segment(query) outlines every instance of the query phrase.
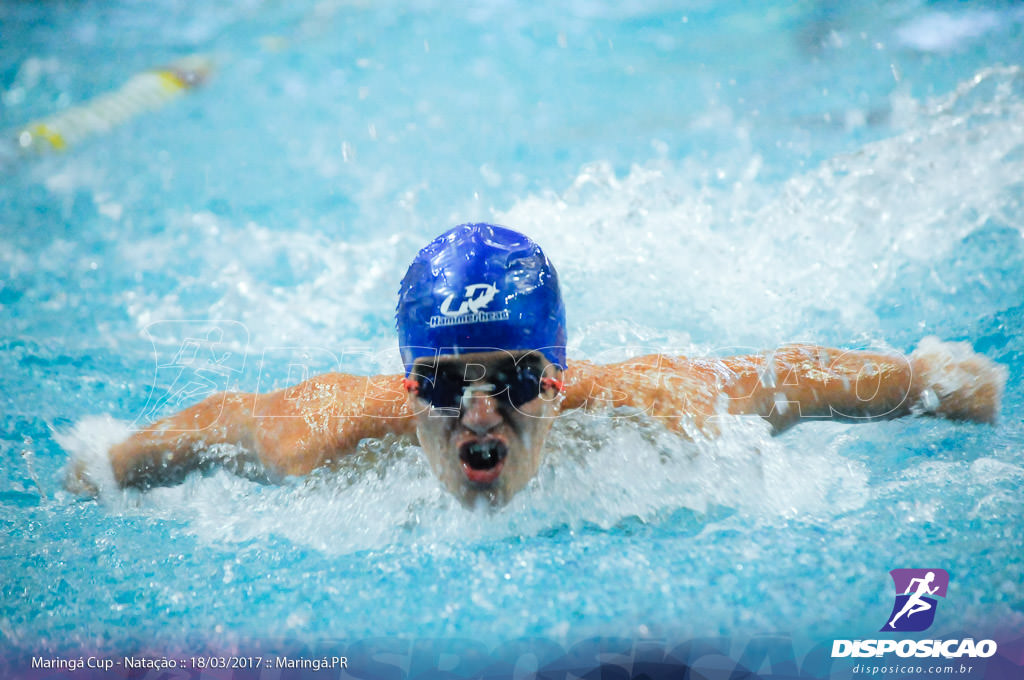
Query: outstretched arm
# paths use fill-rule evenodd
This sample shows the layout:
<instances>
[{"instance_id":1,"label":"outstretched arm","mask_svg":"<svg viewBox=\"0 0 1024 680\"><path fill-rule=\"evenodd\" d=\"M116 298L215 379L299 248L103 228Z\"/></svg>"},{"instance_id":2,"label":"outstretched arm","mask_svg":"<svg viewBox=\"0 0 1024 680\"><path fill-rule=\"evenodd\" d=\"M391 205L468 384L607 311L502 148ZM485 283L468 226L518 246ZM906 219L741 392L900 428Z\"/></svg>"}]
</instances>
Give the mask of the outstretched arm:
<instances>
[{"instance_id":1,"label":"outstretched arm","mask_svg":"<svg viewBox=\"0 0 1024 680\"><path fill-rule=\"evenodd\" d=\"M924 339L909 357L901 354L829 349L806 345L787 346L773 353L725 360L736 376L725 384L730 413L759 415L770 421L776 431L781 431L804 419L814 418L856 422L890 419L912 414L995 424L1008 371L984 356L974 353L966 343L946 343L930 336Z\"/></svg>"},{"instance_id":2,"label":"outstretched arm","mask_svg":"<svg viewBox=\"0 0 1024 680\"><path fill-rule=\"evenodd\" d=\"M808 418L861 422L894 418L914 413L991 423L995 423L1007 370L970 350L965 343L943 343L927 337L909 357L897 354L832 349L810 345L788 345L772 352L721 359L696 359L653 354L604 367L580 361L568 370L563 408L630 407L662 420L670 429L685 433L691 426L707 435L716 433L712 418L723 413L759 415L769 421L777 433Z\"/></svg>"},{"instance_id":3,"label":"outstretched arm","mask_svg":"<svg viewBox=\"0 0 1024 680\"><path fill-rule=\"evenodd\" d=\"M908 414L920 395L920 386L915 384L913 362L903 355L860 351L846 351L807 345L790 345L766 354L730 358L723 361L734 374L722 387L728 398L728 412L735 414L757 414L768 420L779 433L804 419L827 419L851 422L860 422L896 418Z\"/></svg>"},{"instance_id":4,"label":"outstretched arm","mask_svg":"<svg viewBox=\"0 0 1024 680\"><path fill-rule=\"evenodd\" d=\"M288 388L263 395L234 393L218 394L149 426L109 449L109 456L115 479L122 486L143 486L176 479L212 460L235 464L256 461L265 475L272 478L303 474L354 451L360 439L392 433L405 434L415 432L412 417L398 376L361 377L342 374L326 374ZM78 491L88 487L82 468L71 469L66 485Z\"/></svg>"}]
</instances>

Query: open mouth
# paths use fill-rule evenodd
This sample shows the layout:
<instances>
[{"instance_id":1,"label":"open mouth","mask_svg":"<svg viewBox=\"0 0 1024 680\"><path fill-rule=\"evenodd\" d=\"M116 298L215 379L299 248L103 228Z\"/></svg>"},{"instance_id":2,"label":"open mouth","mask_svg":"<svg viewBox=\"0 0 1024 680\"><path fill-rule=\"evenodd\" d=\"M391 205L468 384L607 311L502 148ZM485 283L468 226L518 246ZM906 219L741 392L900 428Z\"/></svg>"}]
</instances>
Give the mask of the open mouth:
<instances>
[{"instance_id":1,"label":"open mouth","mask_svg":"<svg viewBox=\"0 0 1024 680\"><path fill-rule=\"evenodd\" d=\"M466 477L472 482L479 484L491 484L500 476L508 450L505 443L497 439L485 439L483 440L472 440L461 445L459 449L459 456Z\"/></svg>"}]
</instances>

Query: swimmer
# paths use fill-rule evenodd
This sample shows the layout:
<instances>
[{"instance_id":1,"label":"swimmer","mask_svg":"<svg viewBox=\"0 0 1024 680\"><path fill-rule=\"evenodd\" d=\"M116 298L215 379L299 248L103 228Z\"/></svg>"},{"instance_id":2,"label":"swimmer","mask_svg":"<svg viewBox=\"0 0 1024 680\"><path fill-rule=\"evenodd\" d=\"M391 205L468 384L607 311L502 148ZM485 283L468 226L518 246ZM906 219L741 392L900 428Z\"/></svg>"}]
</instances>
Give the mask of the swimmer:
<instances>
[{"instance_id":1,"label":"swimmer","mask_svg":"<svg viewBox=\"0 0 1024 680\"><path fill-rule=\"evenodd\" d=\"M926 338L909 358L894 354L838 350L808 345L789 345L764 354L701 359L655 354L606 365L567 360L565 312L555 268L534 241L511 229L485 224L458 225L420 250L401 283L396 317L404 375L365 376L331 373L267 394L220 394L156 422L109 449L109 458L117 484L142 488L179 479L229 449L254 462L270 480L309 473L353 453L361 440L393 433L415 437L442 485L466 505L503 505L536 475L543 459L545 441L556 416L573 409L629 409L687 438L715 437L722 413L760 416L778 433L806 418L864 422L914 414L995 423L1007 371L965 346ZM70 490L96 493L82 464L70 467L67 485Z\"/></svg>"}]
</instances>

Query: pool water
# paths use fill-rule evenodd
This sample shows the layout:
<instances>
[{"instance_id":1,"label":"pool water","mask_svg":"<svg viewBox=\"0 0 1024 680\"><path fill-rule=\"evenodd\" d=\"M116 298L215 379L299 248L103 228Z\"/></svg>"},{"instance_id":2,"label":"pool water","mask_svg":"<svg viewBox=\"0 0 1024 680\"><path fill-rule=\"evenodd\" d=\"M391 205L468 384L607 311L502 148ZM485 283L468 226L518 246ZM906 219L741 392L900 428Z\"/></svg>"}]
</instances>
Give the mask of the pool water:
<instances>
[{"instance_id":1,"label":"pool water","mask_svg":"<svg viewBox=\"0 0 1024 680\"><path fill-rule=\"evenodd\" d=\"M1015 3L580 3L306 2L151 2L0 4L0 216L0 641L9 650L239 649L266 641L469 638L490 645L526 636L565 646L595 635L665 640L786 633L803 645L875 635L892 605L891 568L939 567L952 577L932 633L1020 638L1024 632L1024 392L1024 74L1020 67L1024 11ZM578 413L557 420L542 475L507 507L491 514L464 510L439 487L415 446L401 439L370 441L340 469L270 486L220 469L142 494L103 484L98 499L77 498L61 488L65 464L80 457L102 476L101 457L128 430L220 390L266 391L324 371L399 372L392 315L399 279L419 247L455 223L484 220L516 227L539 241L559 270L568 311L570 359L618 360L649 351L725 356L797 341L909 353L924 335L964 342L1010 370L998 427L917 418L863 425L808 423L774 439L760 422L730 420L717 442L685 443L649 422ZM16 134L32 122L117 89L134 75L190 54L206 54L215 66L206 85L58 153L23 154Z\"/></svg>"}]
</instances>

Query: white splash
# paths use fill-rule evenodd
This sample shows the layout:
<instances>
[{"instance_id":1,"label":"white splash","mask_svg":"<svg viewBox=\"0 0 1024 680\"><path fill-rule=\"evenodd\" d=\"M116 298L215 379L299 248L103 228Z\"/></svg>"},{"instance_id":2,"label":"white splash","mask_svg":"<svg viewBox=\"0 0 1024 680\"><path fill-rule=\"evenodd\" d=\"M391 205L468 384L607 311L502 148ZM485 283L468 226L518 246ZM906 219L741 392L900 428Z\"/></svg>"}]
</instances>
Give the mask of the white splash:
<instances>
[{"instance_id":1,"label":"white splash","mask_svg":"<svg viewBox=\"0 0 1024 680\"><path fill-rule=\"evenodd\" d=\"M836 158L777 187L758 181L758 157L722 169L727 181L708 180L714 169L692 159L676 164L657 161L634 167L624 178L616 175L609 164L600 163L584 168L568 191L527 196L497 218L535 237L558 267L569 309L570 335L587 335L589 327L609 319L631 319L653 342L669 342L661 336L672 329L692 329L701 345L715 349L716 338L742 338L744 343L763 346L802 339L807 329L822 326L815 314L826 313L850 338L869 334L880 325L874 311L878 297L897 283L907 263L928 263L945 256L967 235L993 220L1024 230L1024 219L1016 209L1024 138L1024 80L1018 67L984 69L949 95L925 102L897 100L894 115L905 132Z\"/></svg>"},{"instance_id":2,"label":"white splash","mask_svg":"<svg viewBox=\"0 0 1024 680\"><path fill-rule=\"evenodd\" d=\"M939 11L925 14L912 20L901 26L896 33L898 40L903 44L922 51L936 52L949 51L981 37L1007 23L1012 23L1013 17L1011 13L1000 13L988 10L968 10L954 14Z\"/></svg>"},{"instance_id":3,"label":"white splash","mask_svg":"<svg viewBox=\"0 0 1024 680\"><path fill-rule=\"evenodd\" d=\"M120 494L119 487L115 480L108 454L110 447L128 437L131 431L128 423L114 418L108 415L82 417L68 432L54 432L54 439L69 455L65 470L65 485L72 491L96 495L105 500L113 499Z\"/></svg>"}]
</instances>

